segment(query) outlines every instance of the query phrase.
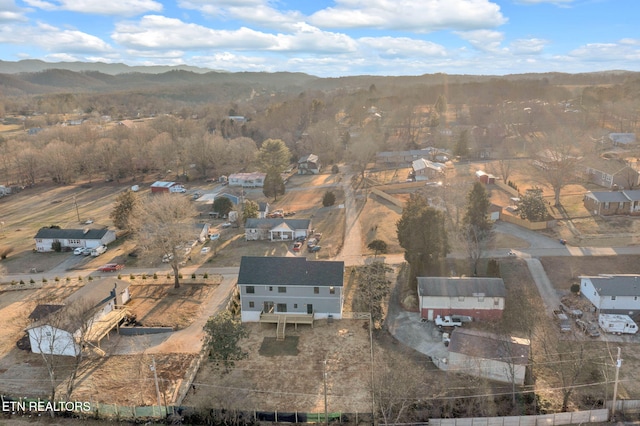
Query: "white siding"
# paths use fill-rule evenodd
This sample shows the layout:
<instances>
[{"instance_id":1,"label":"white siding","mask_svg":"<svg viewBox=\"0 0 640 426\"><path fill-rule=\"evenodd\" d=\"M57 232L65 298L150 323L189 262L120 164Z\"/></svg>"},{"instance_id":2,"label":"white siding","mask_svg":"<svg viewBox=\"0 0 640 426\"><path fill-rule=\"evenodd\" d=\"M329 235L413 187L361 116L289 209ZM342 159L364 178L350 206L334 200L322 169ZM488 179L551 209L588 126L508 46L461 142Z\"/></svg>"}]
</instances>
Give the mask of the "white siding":
<instances>
[{"instance_id":1,"label":"white siding","mask_svg":"<svg viewBox=\"0 0 640 426\"><path fill-rule=\"evenodd\" d=\"M44 326L35 327L28 330L32 352L68 356L77 356L80 352L80 347L76 344L73 335L67 331L56 328L49 325L42 325Z\"/></svg>"}]
</instances>

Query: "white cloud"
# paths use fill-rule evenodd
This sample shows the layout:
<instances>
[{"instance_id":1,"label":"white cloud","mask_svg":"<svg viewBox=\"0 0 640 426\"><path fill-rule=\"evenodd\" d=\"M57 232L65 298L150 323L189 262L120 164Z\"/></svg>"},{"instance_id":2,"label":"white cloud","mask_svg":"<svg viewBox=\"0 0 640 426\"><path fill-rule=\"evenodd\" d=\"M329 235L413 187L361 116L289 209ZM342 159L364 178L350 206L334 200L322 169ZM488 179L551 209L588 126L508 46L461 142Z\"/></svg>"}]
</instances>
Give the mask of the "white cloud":
<instances>
[{"instance_id":1,"label":"white cloud","mask_svg":"<svg viewBox=\"0 0 640 426\"><path fill-rule=\"evenodd\" d=\"M509 45L509 50L514 54L519 55L534 54L538 54L542 53L544 48L548 43L548 41L540 39L535 38L531 39L519 39L512 41Z\"/></svg>"},{"instance_id":2,"label":"white cloud","mask_svg":"<svg viewBox=\"0 0 640 426\"><path fill-rule=\"evenodd\" d=\"M234 30L220 30L208 28L200 25L182 22L181 20L155 15L144 16L139 22L118 23L112 36L113 40L127 47L138 49L222 49L226 50L233 49L248 51L253 50L280 51L340 52L352 51L356 49L355 42L349 37L342 34L325 32L306 24L296 24L293 34L270 34L253 30L245 27Z\"/></svg>"},{"instance_id":3,"label":"white cloud","mask_svg":"<svg viewBox=\"0 0 640 426\"><path fill-rule=\"evenodd\" d=\"M106 15L119 16L133 16L148 12L160 12L163 8L162 4L153 0L119 0L115 1L95 0L55 0L51 1L41 0L25 0L26 3L34 7L46 10L62 10L82 13Z\"/></svg>"},{"instance_id":4,"label":"white cloud","mask_svg":"<svg viewBox=\"0 0 640 426\"><path fill-rule=\"evenodd\" d=\"M387 57L411 57L415 56L420 57L442 57L446 56L446 49L441 45L427 41L413 39L402 37L397 38L389 37L364 37L357 40L360 44L375 50L380 56Z\"/></svg>"},{"instance_id":5,"label":"white cloud","mask_svg":"<svg viewBox=\"0 0 640 426\"><path fill-rule=\"evenodd\" d=\"M399 0L395 1L381 0L336 0L336 7L331 7L317 12L309 17L309 22L319 27L334 28L368 28L409 31L424 33L445 29L466 30L495 27L503 24L507 21L500 11L499 6L487 0Z\"/></svg>"},{"instance_id":6,"label":"white cloud","mask_svg":"<svg viewBox=\"0 0 640 426\"><path fill-rule=\"evenodd\" d=\"M593 43L582 46L569 52L568 57L575 58L585 61L604 62L615 61L621 63L625 61L636 61L640 60L640 44L638 40L633 41L630 39L624 39L616 43Z\"/></svg>"},{"instance_id":7,"label":"white cloud","mask_svg":"<svg viewBox=\"0 0 640 426\"><path fill-rule=\"evenodd\" d=\"M0 23L4 22L27 21L24 15L27 11L26 9L20 8L15 4L14 0L0 0Z\"/></svg>"},{"instance_id":8,"label":"white cloud","mask_svg":"<svg viewBox=\"0 0 640 426\"><path fill-rule=\"evenodd\" d=\"M471 44L475 48L484 52L492 52L496 53L500 50L500 46L504 38L504 34L501 32L489 30L474 30L476 31L457 32L455 33Z\"/></svg>"},{"instance_id":9,"label":"white cloud","mask_svg":"<svg viewBox=\"0 0 640 426\"><path fill-rule=\"evenodd\" d=\"M270 6L266 0L180 0L178 3L180 7L187 9L194 9L211 16L222 19L238 19L244 22L258 24L267 28L279 28L283 29L290 28L290 26L304 21L304 17L299 11L282 11Z\"/></svg>"},{"instance_id":10,"label":"white cloud","mask_svg":"<svg viewBox=\"0 0 640 426\"><path fill-rule=\"evenodd\" d=\"M31 26L4 26L0 32L0 43L9 43L17 45L34 45L40 48L55 54L70 53L86 53L113 52L112 47L101 39L92 35L75 30L69 29L63 30L47 24L41 23L35 27Z\"/></svg>"},{"instance_id":11,"label":"white cloud","mask_svg":"<svg viewBox=\"0 0 640 426\"><path fill-rule=\"evenodd\" d=\"M516 3L523 4L546 4L567 5L574 2L576 0L517 0Z\"/></svg>"}]
</instances>

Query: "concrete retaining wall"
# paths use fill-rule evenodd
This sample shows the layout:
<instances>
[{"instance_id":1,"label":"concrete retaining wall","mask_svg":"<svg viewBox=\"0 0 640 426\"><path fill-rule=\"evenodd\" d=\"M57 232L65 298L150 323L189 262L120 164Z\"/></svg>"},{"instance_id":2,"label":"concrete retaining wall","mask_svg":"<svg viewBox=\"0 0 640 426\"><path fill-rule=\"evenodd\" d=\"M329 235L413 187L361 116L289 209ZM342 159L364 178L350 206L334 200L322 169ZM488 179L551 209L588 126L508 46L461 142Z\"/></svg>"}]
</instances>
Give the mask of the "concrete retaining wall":
<instances>
[{"instance_id":1,"label":"concrete retaining wall","mask_svg":"<svg viewBox=\"0 0 640 426\"><path fill-rule=\"evenodd\" d=\"M132 335L158 334L161 333L173 332L174 331L172 327L121 327L118 334L131 336Z\"/></svg>"}]
</instances>

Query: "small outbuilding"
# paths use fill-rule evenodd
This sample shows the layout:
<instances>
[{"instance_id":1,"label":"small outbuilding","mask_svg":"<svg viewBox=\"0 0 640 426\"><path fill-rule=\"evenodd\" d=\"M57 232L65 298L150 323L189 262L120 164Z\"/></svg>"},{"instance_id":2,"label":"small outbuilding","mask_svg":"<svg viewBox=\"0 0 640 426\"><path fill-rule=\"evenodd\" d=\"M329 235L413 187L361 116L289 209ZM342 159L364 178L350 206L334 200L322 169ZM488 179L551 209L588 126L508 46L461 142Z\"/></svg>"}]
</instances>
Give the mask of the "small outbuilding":
<instances>
[{"instance_id":1,"label":"small outbuilding","mask_svg":"<svg viewBox=\"0 0 640 426\"><path fill-rule=\"evenodd\" d=\"M511 336L499 336L492 333L462 328L458 328L453 331L449 345L449 369L466 372L466 374L506 383L512 383L523 386L529 360L530 340Z\"/></svg>"}]
</instances>

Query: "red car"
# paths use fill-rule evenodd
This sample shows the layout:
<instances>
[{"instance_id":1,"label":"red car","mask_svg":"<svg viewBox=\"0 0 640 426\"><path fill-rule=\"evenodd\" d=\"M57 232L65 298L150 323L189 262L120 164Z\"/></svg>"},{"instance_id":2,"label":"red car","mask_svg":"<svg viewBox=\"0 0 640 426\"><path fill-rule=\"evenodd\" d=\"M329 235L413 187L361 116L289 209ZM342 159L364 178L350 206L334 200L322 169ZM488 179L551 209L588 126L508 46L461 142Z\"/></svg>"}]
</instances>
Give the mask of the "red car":
<instances>
[{"instance_id":1,"label":"red car","mask_svg":"<svg viewBox=\"0 0 640 426\"><path fill-rule=\"evenodd\" d=\"M121 269L125 266L121 264L112 263L111 263L103 265L99 269L98 267L98 271L103 272L113 272Z\"/></svg>"},{"instance_id":2,"label":"red car","mask_svg":"<svg viewBox=\"0 0 640 426\"><path fill-rule=\"evenodd\" d=\"M295 242L293 246L293 251L295 252L299 252L301 249L302 243L300 242Z\"/></svg>"}]
</instances>

